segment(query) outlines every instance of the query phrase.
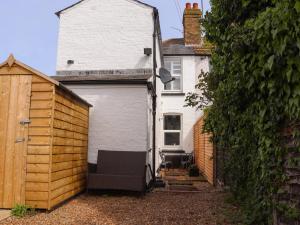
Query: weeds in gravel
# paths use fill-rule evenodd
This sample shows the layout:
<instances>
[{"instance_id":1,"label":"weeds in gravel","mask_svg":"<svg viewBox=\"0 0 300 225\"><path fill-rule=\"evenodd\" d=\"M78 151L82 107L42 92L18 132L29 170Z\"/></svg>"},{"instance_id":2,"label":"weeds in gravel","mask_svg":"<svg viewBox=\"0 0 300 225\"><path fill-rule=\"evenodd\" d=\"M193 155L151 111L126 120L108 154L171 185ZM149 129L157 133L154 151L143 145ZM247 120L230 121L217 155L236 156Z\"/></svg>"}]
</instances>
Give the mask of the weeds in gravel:
<instances>
[{"instance_id":1,"label":"weeds in gravel","mask_svg":"<svg viewBox=\"0 0 300 225\"><path fill-rule=\"evenodd\" d=\"M35 209L30 207L30 206L23 205L17 204L11 211L12 216L19 218L21 218L29 214L33 214L35 213Z\"/></svg>"},{"instance_id":2,"label":"weeds in gravel","mask_svg":"<svg viewBox=\"0 0 300 225\"><path fill-rule=\"evenodd\" d=\"M245 215L243 215L240 209L240 208L235 200L233 195L229 193L226 193L224 200L225 205L222 209L222 213L225 217L231 224L240 225L244 225L245 223Z\"/></svg>"}]
</instances>

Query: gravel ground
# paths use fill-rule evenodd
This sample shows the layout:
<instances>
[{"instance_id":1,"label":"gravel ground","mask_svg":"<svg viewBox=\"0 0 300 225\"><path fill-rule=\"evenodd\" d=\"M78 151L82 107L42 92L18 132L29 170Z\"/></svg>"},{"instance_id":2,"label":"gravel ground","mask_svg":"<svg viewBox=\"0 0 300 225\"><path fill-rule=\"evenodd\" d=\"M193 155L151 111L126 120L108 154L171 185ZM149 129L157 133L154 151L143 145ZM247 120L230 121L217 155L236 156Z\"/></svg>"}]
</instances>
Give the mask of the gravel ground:
<instances>
[{"instance_id":1,"label":"gravel ground","mask_svg":"<svg viewBox=\"0 0 300 225\"><path fill-rule=\"evenodd\" d=\"M225 194L210 187L205 186L202 193L183 193L155 192L149 193L144 196L139 196L127 194L83 194L69 201L62 206L51 212L36 212L36 214L20 219L14 218L10 218L0 223L0 225L8 224L19 225L58 225L56 224L68 225L159 225L228 225L233 223L228 222L228 212L232 213L236 210L233 206L227 205L224 201Z\"/></svg>"}]
</instances>

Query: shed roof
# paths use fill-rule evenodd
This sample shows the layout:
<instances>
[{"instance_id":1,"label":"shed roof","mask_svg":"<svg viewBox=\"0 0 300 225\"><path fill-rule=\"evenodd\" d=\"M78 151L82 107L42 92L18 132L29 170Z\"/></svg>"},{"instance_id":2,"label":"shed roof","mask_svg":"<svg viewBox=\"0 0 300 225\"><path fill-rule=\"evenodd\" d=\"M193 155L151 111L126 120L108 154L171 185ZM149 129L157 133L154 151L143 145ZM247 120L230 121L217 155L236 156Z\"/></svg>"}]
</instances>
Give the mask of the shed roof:
<instances>
[{"instance_id":1,"label":"shed roof","mask_svg":"<svg viewBox=\"0 0 300 225\"><path fill-rule=\"evenodd\" d=\"M210 56L213 46L205 40L204 41L202 45L203 46L186 46L184 42L184 38L176 38L174 39L169 39L165 41L163 41L163 55L166 56L173 56L171 55L178 56L185 56L183 55L192 56Z\"/></svg>"},{"instance_id":2,"label":"shed roof","mask_svg":"<svg viewBox=\"0 0 300 225\"><path fill-rule=\"evenodd\" d=\"M0 64L0 69L5 66L7 65L11 68L14 64L19 66L29 71L34 74L35 74L56 85L59 85L59 82L55 80L52 79L46 75L40 72L25 64L15 59L16 58L12 55L14 54L10 54L10 55L7 60Z\"/></svg>"},{"instance_id":3,"label":"shed roof","mask_svg":"<svg viewBox=\"0 0 300 225\"><path fill-rule=\"evenodd\" d=\"M53 79L39 71L34 69L31 67L15 59L15 58L12 53L8 58L7 60L0 64L0 75L3 74L5 75L5 71L1 73L1 69L3 69L8 66L10 70L14 65L16 65L20 67L25 71L29 71L29 72L38 76L44 79L53 84L62 90L66 92L73 97L86 105L90 107L92 107L93 106L79 96L67 88L62 84L60 82Z\"/></svg>"}]
</instances>

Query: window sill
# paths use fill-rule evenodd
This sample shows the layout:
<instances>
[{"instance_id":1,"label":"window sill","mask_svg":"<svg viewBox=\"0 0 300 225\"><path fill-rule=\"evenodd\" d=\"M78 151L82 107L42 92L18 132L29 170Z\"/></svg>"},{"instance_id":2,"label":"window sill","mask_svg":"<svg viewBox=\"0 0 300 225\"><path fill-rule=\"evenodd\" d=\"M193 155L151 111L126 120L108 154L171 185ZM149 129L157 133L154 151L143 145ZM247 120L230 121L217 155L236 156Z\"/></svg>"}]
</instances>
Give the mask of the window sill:
<instances>
[{"instance_id":1,"label":"window sill","mask_svg":"<svg viewBox=\"0 0 300 225\"><path fill-rule=\"evenodd\" d=\"M173 154L171 153L175 154L178 154L185 153L185 151L181 149L182 150L176 149L162 149L161 151L162 153L166 153Z\"/></svg>"},{"instance_id":2,"label":"window sill","mask_svg":"<svg viewBox=\"0 0 300 225\"><path fill-rule=\"evenodd\" d=\"M185 96L185 93L181 92L164 92L160 95L165 96Z\"/></svg>"}]
</instances>

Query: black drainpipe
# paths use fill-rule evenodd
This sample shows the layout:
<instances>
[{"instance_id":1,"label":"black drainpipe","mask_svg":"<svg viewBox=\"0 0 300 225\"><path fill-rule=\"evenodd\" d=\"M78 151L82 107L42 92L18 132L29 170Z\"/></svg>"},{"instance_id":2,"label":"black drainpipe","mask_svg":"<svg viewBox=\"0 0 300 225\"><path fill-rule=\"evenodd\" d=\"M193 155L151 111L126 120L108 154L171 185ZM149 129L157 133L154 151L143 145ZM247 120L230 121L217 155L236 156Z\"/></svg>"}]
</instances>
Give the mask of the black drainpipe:
<instances>
[{"instance_id":1,"label":"black drainpipe","mask_svg":"<svg viewBox=\"0 0 300 225\"><path fill-rule=\"evenodd\" d=\"M153 182L155 185L156 181L156 113L157 103L156 84L156 75L157 77L156 71L157 67L156 52L156 47L157 29L157 25L158 11L155 7L154 9L154 23L153 42L153 89L154 89L152 97L153 118L153 129L152 152L152 161L153 166L152 175Z\"/></svg>"}]
</instances>

